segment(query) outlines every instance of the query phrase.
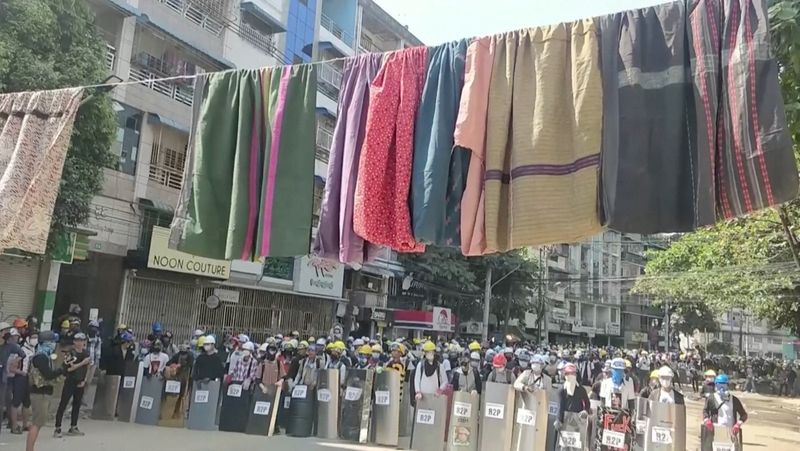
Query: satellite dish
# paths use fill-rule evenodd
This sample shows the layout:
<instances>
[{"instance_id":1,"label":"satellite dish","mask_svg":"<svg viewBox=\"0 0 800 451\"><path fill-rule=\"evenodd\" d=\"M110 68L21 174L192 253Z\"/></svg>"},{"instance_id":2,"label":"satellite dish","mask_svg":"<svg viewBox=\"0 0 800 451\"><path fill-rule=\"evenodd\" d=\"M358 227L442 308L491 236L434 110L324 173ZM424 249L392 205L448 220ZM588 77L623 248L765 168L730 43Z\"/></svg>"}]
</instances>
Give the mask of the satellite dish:
<instances>
[{"instance_id":1,"label":"satellite dish","mask_svg":"<svg viewBox=\"0 0 800 451\"><path fill-rule=\"evenodd\" d=\"M213 294L207 297L205 302L207 307L212 310L213 310L219 307L221 302L218 296L217 296Z\"/></svg>"}]
</instances>

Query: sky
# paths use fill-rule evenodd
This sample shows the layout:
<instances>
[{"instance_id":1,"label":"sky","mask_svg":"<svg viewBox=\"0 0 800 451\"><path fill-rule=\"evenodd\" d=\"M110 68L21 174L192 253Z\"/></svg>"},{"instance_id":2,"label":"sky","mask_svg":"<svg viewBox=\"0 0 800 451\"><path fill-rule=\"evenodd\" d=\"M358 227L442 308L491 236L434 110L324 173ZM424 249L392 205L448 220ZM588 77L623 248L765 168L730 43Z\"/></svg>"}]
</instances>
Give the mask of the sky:
<instances>
[{"instance_id":1,"label":"sky","mask_svg":"<svg viewBox=\"0 0 800 451\"><path fill-rule=\"evenodd\" d=\"M596 16L614 12L665 3L667 0L375 0L380 6L404 25L426 45L435 45L454 40L476 36L483 36L535 26L551 24Z\"/></svg>"}]
</instances>

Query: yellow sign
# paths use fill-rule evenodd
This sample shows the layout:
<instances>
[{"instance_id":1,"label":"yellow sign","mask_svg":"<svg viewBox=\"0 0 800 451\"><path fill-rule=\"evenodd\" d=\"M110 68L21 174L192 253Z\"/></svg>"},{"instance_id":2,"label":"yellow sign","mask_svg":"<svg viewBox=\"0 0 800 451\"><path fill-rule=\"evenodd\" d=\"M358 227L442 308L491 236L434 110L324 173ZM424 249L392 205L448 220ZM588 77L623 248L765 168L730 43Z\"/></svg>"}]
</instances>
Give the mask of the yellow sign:
<instances>
[{"instance_id":1,"label":"yellow sign","mask_svg":"<svg viewBox=\"0 0 800 451\"><path fill-rule=\"evenodd\" d=\"M147 266L151 268L221 279L229 279L231 262L195 256L190 254L171 249L168 246L170 230L162 227L153 227Z\"/></svg>"}]
</instances>

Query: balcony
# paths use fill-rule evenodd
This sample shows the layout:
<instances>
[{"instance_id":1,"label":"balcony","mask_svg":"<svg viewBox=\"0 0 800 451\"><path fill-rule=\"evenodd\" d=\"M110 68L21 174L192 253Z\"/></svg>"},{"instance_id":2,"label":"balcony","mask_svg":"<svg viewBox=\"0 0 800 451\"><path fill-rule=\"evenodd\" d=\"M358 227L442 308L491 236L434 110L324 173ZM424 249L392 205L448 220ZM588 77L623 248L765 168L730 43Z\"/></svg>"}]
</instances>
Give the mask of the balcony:
<instances>
[{"instance_id":1,"label":"balcony","mask_svg":"<svg viewBox=\"0 0 800 451\"><path fill-rule=\"evenodd\" d=\"M373 43L374 42L366 35L362 33L359 45L359 51L362 53L379 53L383 51Z\"/></svg>"},{"instance_id":2,"label":"balcony","mask_svg":"<svg viewBox=\"0 0 800 451\"><path fill-rule=\"evenodd\" d=\"M220 1L206 0L155 0L181 16L185 19L210 33L215 36L220 36L225 27L224 9L224 2Z\"/></svg>"},{"instance_id":3,"label":"balcony","mask_svg":"<svg viewBox=\"0 0 800 451\"><path fill-rule=\"evenodd\" d=\"M333 36L337 38L352 48L354 41L354 37L350 34L344 30L338 25L329 17L323 14L321 16L321 26L330 32Z\"/></svg>"},{"instance_id":4,"label":"balcony","mask_svg":"<svg viewBox=\"0 0 800 451\"><path fill-rule=\"evenodd\" d=\"M277 48L272 35L265 34L243 21L239 28L241 38L264 52L277 58L281 61L285 58Z\"/></svg>"},{"instance_id":5,"label":"balcony","mask_svg":"<svg viewBox=\"0 0 800 451\"><path fill-rule=\"evenodd\" d=\"M328 97L337 102L342 79L342 74L336 67L329 63L324 63L320 65L318 77L318 89Z\"/></svg>"},{"instance_id":6,"label":"balcony","mask_svg":"<svg viewBox=\"0 0 800 451\"><path fill-rule=\"evenodd\" d=\"M185 163L185 152L181 152L161 146L155 142L152 147L151 160L149 167L149 179L163 186L175 189L180 190L182 186L183 176L183 167Z\"/></svg>"},{"instance_id":7,"label":"balcony","mask_svg":"<svg viewBox=\"0 0 800 451\"><path fill-rule=\"evenodd\" d=\"M181 74L169 74L164 71L164 62L160 59L145 52L140 52L135 59L131 61L131 66L129 76L129 81L143 81L142 85L187 106L191 107L193 103L194 90L193 86L194 80L192 79L167 81L158 80L161 79ZM192 66L192 72L196 69Z\"/></svg>"},{"instance_id":8,"label":"balcony","mask_svg":"<svg viewBox=\"0 0 800 451\"><path fill-rule=\"evenodd\" d=\"M316 159L325 163L328 163L329 159L330 150L332 146L333 136L333 131L319 126L318 125L316 133Z\"/></svg>"},{"instance_id":9,"label":"balcony","mask_svg":"<svg viewBox=\"0 0 800 451\"><path fill-rule=\"evenodd\" d=\"M116 48L108 43L106 45L106 64L110 72L114 72L114 68L116 59Z\"/></svg>"}]
</instances>

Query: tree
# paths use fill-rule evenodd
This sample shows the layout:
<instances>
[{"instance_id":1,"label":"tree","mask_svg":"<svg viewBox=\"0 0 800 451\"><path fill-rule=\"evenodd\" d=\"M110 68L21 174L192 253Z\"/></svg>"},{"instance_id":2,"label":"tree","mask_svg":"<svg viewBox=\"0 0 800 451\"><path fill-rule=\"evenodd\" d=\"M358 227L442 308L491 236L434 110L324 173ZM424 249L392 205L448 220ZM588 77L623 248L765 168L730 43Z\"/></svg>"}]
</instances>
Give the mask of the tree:
<instances>
[{"instance_id":1,"label":"tree","mask_svg":"<svg viewBox=\"0 0 800 451\"><path fill-rule=\"evenodd\" d=\"M3 0L0 4L0 92L13 92L50 89L96 84L102 82L108 73L105 63L105 46L95 27L93 14L83 0ZM91 200L102 188L103 168L114 164L114 157L109 151L116 128L116 121L109 96L95 91L91 97L78 111L62 175L61 184L52 219L51 238L57 234L86 222L89 218Z\"/></svg>"}]
</instances>

